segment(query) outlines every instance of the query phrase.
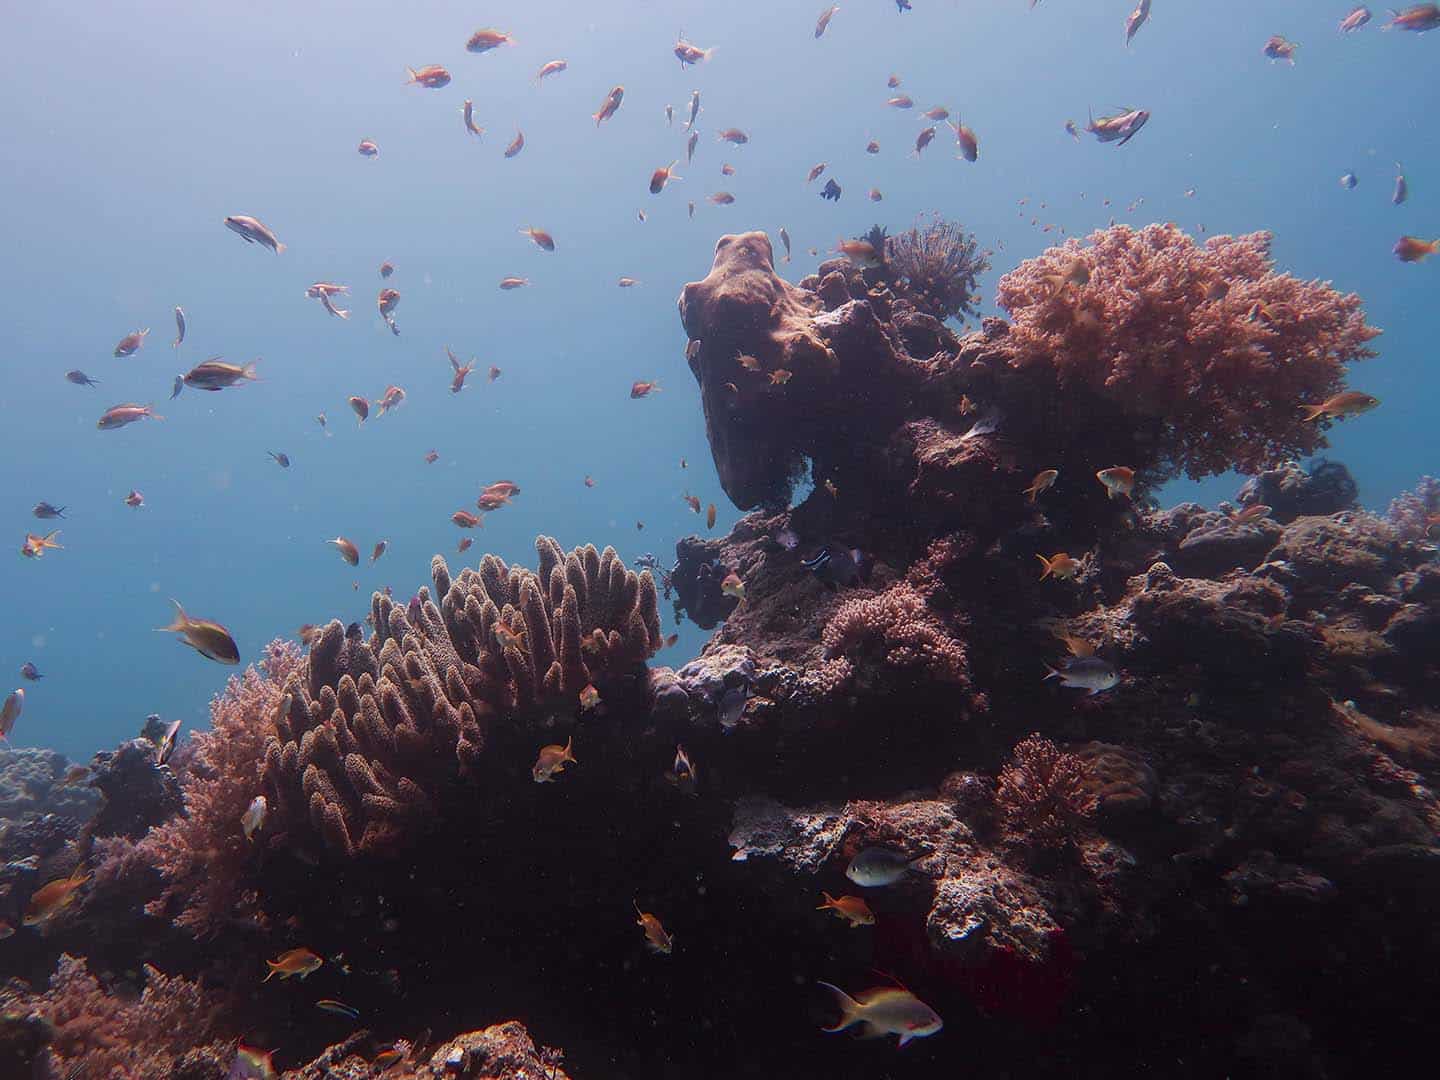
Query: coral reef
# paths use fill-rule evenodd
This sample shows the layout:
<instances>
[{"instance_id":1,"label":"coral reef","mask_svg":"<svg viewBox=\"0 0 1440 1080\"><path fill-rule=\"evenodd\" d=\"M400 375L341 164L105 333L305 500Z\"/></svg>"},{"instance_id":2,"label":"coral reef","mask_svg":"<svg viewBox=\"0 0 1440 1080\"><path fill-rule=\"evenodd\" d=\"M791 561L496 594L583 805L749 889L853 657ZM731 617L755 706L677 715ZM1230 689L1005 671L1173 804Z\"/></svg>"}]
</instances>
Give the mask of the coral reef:
<instances>
[{"instance_id":1,"label":"coral reef","mask_svg":"<svg viewBox=\"0 0 1440 1080\"><path fill-rule=\"evenodd\" d=\"M221 1002L198 984L144 965L144 986L137 997L107 992L82 960L63 953L46 990L34 994L12 984L0 992L0 1008L6 1013L43 1020L45 1049L32 1056L33 1075L74 1076L110 1080L178 1080L182 1077L218 1079L224 1076L234 1055L234 1041L217 1039Z\"/></svg>"},{"instance_id":2,"label":"coral reef","mask_svg":"<svg viewBox=\"0 0 1440 1080\"><path fill-rule=\"evenodd\" d=\"M1420 540L1440 534L1440 479L1430 476L1423 476L1414 489L1403 493L1391 502L1387 510L1387 520L1400 536L1407 540Z\"/></svg>"},{"instance_id":3,"label":"coral reef","mask_svg":"<svg viewBox=\"0 0 1440 1080\"><path fill-rule=\"evenodd\" d=\"M437 606L424 589L406 610L378 592L371 607L375 631L370 641L332 621L313 643L306 674L289 676L264 754L263 782L278 833L271 844L303 844L314 838L336 854L393 850L408 833L438 824L457 787L477 781L492 719L517 723L556 714L573 715L586 686L620 690L626 681L635 681L661 642L656 588L648 571L637 575L626 568L612 549L578 548L566 554L552 538L537 539L538 572L509 567L492 554L454 579L438 555L431 566Z\"/></svg>"},{"instance_id":4,"label":"coral reef","mask_svg":"<svg viewBox=\"0 0 1440 1080\"><path fill-rule=\"evenodd\" d=\"M562 1066L564 1054L556 1049L537 1046L523 1025L513 1020L456 1036L431 1050L406 1046L402 1060L382 1072L390 1080L572 1080ZM371 1053L369 1058L361 1051L376 1041L367 1033L361 1032L332 1047L301 1068L285 1074L289 1080L369 1080L380 1073Z\"/></svg>"},{"instance_id":5,"label":"coral reef","mask_svg":"<svg viewBox=\"0 0 1440 1080\"><path fill-rule=\"evenodd\" d=\"M1237 501L1243 506L1267 505L1271 508L1270 515L1281 524L1287 524L1300 516L1323 516L1358 507L1358 488L1348 469L1339 462L1317 460L1308 469L1293 461L1286 461L1275 467L1264 470L1246 480L1237 495Z\"/></svg>"},{"instance_id":6,"label":"coral reef","mask_svg":"<svg viewBox=\"0 0 1440 1080\"><path fill-rule=\"evenodd\" d=\"M225 689L211 704L211 730L192 734L194 747L184 786L184 811L150 831L139 844L139 856L159 870L167 883L163 894L150 903L151 913L172 912L176 923L199 935L212 934L233 920L255 917L255 899L242 884L254 856L254 847L242 833L241 818L261 787L257 769L272 729L269 720L280 704L281 688L302 665L303 657L294 644L277 640L267 646L261 663L230 679ZM107 874L123 878L128 852L114 845L104 852Z\"/></svg>"},{"instance_id":7,"label":"coral reef","mask_svg":"<svg viewBox=\"0 0 1440 1080\"><path fill-rule=\"evenodd\" d=\"M1173 225L1151 225L1139 230L1117 225L1090 235L1087 245L1073 239L1026 262L1000 280L997 298L1011 315L1010 337L1018 365L1053 366L1063 389L1096 394L1119 405L1132 424L1153 426L1155 442L1150 460L1129 462L1135 467L1181 470L1196 478L1232 468L1252 473L1288 455L1312 452L1324 442L1317 425L1304 421L1300 404L1323 402L1343 388L1344 364L1374 355L1365 345L1379 333L1366 325L1358 296L1340 294L1325 283L1303 281L1272 269L1269 233L1213 237L1201 245Z\"/></svg>"},{"instance_id":8,"label":"coral reef","mask_svg":"<svg viewBox=\"0 0 1440 1080\"><path fill-rule=\"evenodd\" d=\"M880 248L884 257L883 273L899 294L911 302L918 311L939 320L973 315L978 278L990 268L988 253L980 253L976 239L957 224L933 215L929 221L898 235L885 237Z\"/></svg>"},{"instance_id":9,"label":"coral reef","mask_svg":"<svg viewBox=\"0 0 1440 1080\"><path fill-rule=\"evenodd\" d=\"M1073 843L1085 820L1093 816L1099 804L1099 798L1087 789L1087 766L1079 756L1063 752L1050 740L1035 734L1015 745L1012 762L1000 772L995 799L1006 825L1015 833L1036 844L1050 846Z\"/></svg>"}]
</instances>

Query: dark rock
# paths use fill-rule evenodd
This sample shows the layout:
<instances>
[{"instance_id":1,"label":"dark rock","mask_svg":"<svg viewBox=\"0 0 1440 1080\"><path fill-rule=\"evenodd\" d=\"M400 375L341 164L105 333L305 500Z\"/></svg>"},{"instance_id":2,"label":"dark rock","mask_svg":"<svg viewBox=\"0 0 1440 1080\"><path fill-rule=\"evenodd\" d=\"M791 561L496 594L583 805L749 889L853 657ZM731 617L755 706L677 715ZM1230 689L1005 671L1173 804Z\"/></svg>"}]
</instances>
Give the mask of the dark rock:
<instances>
[{"instance_id":1,"label":"dark rock","mask_svg":"<svg viewBox=\"0 0 1440 1080\"><path fill-rule=\"evenodd\" d=\"M1272 515L1283 524L1302 516L1328 515L1355 508L1358 500L1358 488L1347 468L1342 463L1317 460L1308 471L1297 462L1290 461L1248 479L1237 494L1237 502L1244 506L1263 504L1271 507Z\"/></svg>"},{"instance_id":2,"label":"dark rock","mask_svg":"<svg viewBox=\"0 0 1440 1080\"><path fill-rule=\"evenodd\" d=\"M148 740L141 738L121 744L115 751L97 753L92 762L92 785L104 794L104 802L86 829L91 837L121 835L137 840L152 826L168 819L181 809L182 799L179 785L170 769L156 765L156 746Z\"/></svg>"}]
</instances>

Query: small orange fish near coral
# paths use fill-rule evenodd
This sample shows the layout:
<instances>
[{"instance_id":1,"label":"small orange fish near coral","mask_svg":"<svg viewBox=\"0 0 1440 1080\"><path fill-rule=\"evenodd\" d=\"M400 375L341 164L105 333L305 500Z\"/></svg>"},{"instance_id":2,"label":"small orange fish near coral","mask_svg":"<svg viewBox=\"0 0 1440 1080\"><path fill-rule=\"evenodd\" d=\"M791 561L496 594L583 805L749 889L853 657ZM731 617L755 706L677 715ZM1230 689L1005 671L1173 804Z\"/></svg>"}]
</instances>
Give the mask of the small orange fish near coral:
<instances>
[{"instance_id":1,"label":"small orange fish near coral","mask_svg":"<svg viewBox=\"0 0 1440 1080\"><path fill-rule=\"evenodd\" d=\"M350 540L342 536L338 536L326 542L336 547L344 561L353 566L358 564L359 554L357 546Z\"/></svg>"},{"instance_id":2,"label":"small orange fish near coral","mask_svg":"<svg viewBox=\"0 0 1440 1080\"><path fill-rule=\"evenodd\" d=\"M1105 487L1108 497L1113 498L1122 495L1130 498L1134 487L1135 474L1133 469L1125 466L1117 466L1097 471L1096 478Z\"/></svg>"},{"instance_id":3,"label":"small orange fish near coral","mask_svg":"<svg viewBox=\"0 0 1440 1080\"><path fill-rule=\"evenodd\" d=\"M363 397L351 395L348 400L349 406L356 415L358 419L358 423L363 424L369 415L370 408L369 401Z\"/></svg>"},{"instance_id":4,"label":"small orange fish near coral","mask_svg":"<svg viewBox=\"0 0 1440 1080\"><path fill-rule=\"evenodd\" d=\"M1037 501L1039 495L1043 493L1053 486L1058 477L1058 469L1046 469L1037 474L1033 479L1031 485L1022 491L1029 496L1029 500L1033 503Z\"/></svg>"},{"instance_id":5,"label":"small orange fish near coral","mask_svg":"<svg viewBox=\"0 0 1440 1080\"><path fill-rule=\"evenodd\" d=\"M514 39L506 32L491 28L484 28L476 31L468 40L466 46L468 52L480 54L502 46L514 44Z\"/></svg>"},{"instance_id":6,"label":"small orange fish near coral","mask_svg":"<svg viewBox=\"0 0 1440 1080\"><path fill-rule=\"evenodd\" d=\"M673 938L665 929L657 916L642 911L635 902L637 918L636 925L642 928L645 938L646 946L651 952L661 955L670 955L673 949Z\"/></svg>"},{"instance_id":7,"label":"small orange fish near coral","mask_svg":"<svg viewBox=\"0 0 1440 1080\"><path fill-rule=\"evenodd\" d=\"M744 583L737 573L731 571L723 580L721 584L721 592L726 596L741 600L745 599L745 588Z\"/></svg>"},{"instance_id":8,"label":"small orange fish near coral","mask_svg":"<svg viewBox=\"0 0 1440 1080\"><path fill-rule=\"evenodd\" d=\"M461 528L471 529L481 525L482 519L477 515L462 509L454 512L451 516L452 523Z\"/></svg>"},{"instance_id":9,"label":"small orange fish near coral","mask_svg":"<svg viewBox=\"0 0 1440 1080\"><path fill-rule=\"evenodd\" d=\"M780 368L769 373L769 380L772 385L784 385L791 379L792 374L788 369Z\"/></svg>"},{"instance_id":10,"label":"small orange fish near coral","mask_svg":"<svg viewBox=\"0 0 1440 1080\"><path fill-rule=\"evenodd\" d=\"M717 516L717 509L715 503L711 503L707 505L706 520L707 529L713 529Z\"/></svg>"},{"instance_id":11,"label":"small orange fish near coral","mask_svg":"<svg viewBox=\"0 0 1440 1080\"><path fill-rule=\"evenodd\" d=\"M385 554L388 547L388 540L381 540L375 544L370 557L370 561L372 564Z\"/></svg>"},{"instance_id":12,"label":"small orange fish near coral","mask_svg":"<svg viewBox=\"0 0 1440 1080\"><path fill-rule=\"evenodd\" d=\"M502 369L497 366L492 364L489 368L487 374L487 381L492 383L498 379L502 373Z\"/></svg>"},{"instance_id":13,"label":"small orange fish near coral","mask_svg":"<svg viewBox=\"0 0 1440 1080\"><path fill-rule=\"evenodd\" d=\"M600 691L591 684L587 684L579 693L579 703L582 709L589 710L593 709L600 705L601 701Z\"/></svg>"},{"instance_id":14,"label":"small orange fish near coral","mask_svg":"<svg viewBox=\"0 0 1440 1080\"><path fill-rule=\"evenodd\" d=\"M652 393L662 390L657 381L637 381L632 384L629 395L631 399L638 399L646 397Z\"/></svg>"},{"instance_id":15,"label":"small orange fish near coral","mask_svg":"<svg viewBox=\"0 0 1440 1080\"><path fill-rule=\"evenodd\" d=\"M23 925L29 927L46 924L72 904L77 898L79 889L88 881L91 875L78 865L69 877L53 880L42 886L32 894L23 919Z\"/></svg>"},{"instance_id":16,"label":"small orange fish near coral","mask_svg":"<svg viewBox=\"0 0 1440 1080\"><path fill-rule=\"evenodd\" d=\"M385 390L378 404L378 415L383 416L389 411L399 406L405 399L406 395L404 389L396 385L389 385Z\"/></svg>"},{"instance_id":17,"label":"small orange fish near coral","mask_svg":"<svg viewBox=\"0 0 1440 1080\"><path fill-rule=\"evenodd\" d=\"M148 329L128 333L114 346L113 355L118 358L133 356L143 345L150 331Z\"/></svg>"},{"instance_id":18,"label":"small orange fish near coral","mask_svg":"<svg viewBox=\"0 0 1440 1080\"><path fill-rule=\"evenodd\" d=\"M379 268L379 273L382 279L387 279L394 273L395 269L394 264L387 260L383 262Z\"/></svg>"},{"instance_id":19,"label":"small orange fish near coral","mask_svg":"<svg viewBox=\"0 0 1440 1080\"><path fill-rule=\"evenodd\" d=\"M877 919L863 898L847 895L836 898L826 892L822 891L823 902L816 910L833 910L837 916L847 921L852 928L874 924Z\"/></svg>"},{"instance_id":20,"label":"small orange fish near coral","mask_svg":"<svg viewBox=\"0 0 1440 1080\"><path fill-rule=\"evenodd\" d=\"M525 136L522 130L517 127L515 135L511 141L504 150L503 155L506 159L512 159L518 155L523 149L526 143Z\"/></svg>"},{"instance_id":21,"label":"small orange fish near coral","mask_svg":"<svg viewBox=\"0 0 1440 1080\"><path fill-rule=\"evenodd\" d=\"M573 737L568 739L564 747L552 744L544 747L540 750L532 770L532 778L535 783L553 782L555 776L563 771L568 763L579 763L573 755Z\"/></svg>"},{"instance_id":22,"label":"small orange fish near coral","mask_svg":"<svg viewBox=\"0 0 1440 1080\"><path fill-rule=\"evenodd\" d=\"M899 109L908 109L912 108L914 103L912 98L907 95L901 94L892 97L886 101L887 106Z\"/></svg>"},{"instance_id":23,"label":"small orange fish near coral","mask_svg":"<svg viewBox=\"0 0 1440 1080\"><path fill-rule=\"evenodd\" d=\"M882 255L871 242L863 240L842 240L837 242L836 251L846 257L855 265L865 267L876 267L881 265L883 261Z\"/></svg>"},{"instance_id":24,"label":"small orange fish near coral","mask_svg":"<svg viewBox=\"0 0 1440 1080\"><path fill-rule=\"evenodd\" d=\"M701 503L699 498L687 493L681 496L693 513L698 515L701 511Z\"/></svg>"},{"instance_id":25,"label":"small orange fish near coral","mask_svg":"<svg viewBox=\"0 0 1440 1080\"><path fill-rule=\"evenodd\" d=\"M1371 395L1355 391L1347 391L1336 395L1319 404L1305 404L1300 407L1307 411L1303 421L1310 422L1322 419L1337 419L1366 412L1378 406L1380 401Z\"/></svg>"},{"instance_id":26,"label":"small orange fish near coral","mask_svg":"<svg viewBox=\"0 0 1440 1080\"><path fill-rule=\"evenodd\" d=\"M324 959L307 948L302 947L285 951L275 961L265 961L269 970L264 982L277 975L284 979L297 976L303 979L323 965Z\"/></svg>"},{"instance_id":27,"label":"small orange fish near coral","mask_svg":"<svg viewBox=\"0 0 1440 1080\"><path fill-rule=\"evenodd\" d=\"M609 93L599 109L592 117L595 121L597 127L604 121L615 115L624 97L624 86L616 86Z\"/></svg>"},{"instance_id":28,"label":"small orange fish near coral","mask_svg":"<svg viewBox=\"0 0 1440 1080\"><path fill-rule=\"evenodd\" d=\"M1255 504L1235 512L1231 516L1231 520L1238 524L1264 519L1272 512L1272 508L1264 504Z\"/></svg>"},{"instance_id":29,"label":"small orange fish near coral","mask_svg":"<svg viewBox=\"0 0 1440 1080\"><path fill-rule=\"evenodd\" d=\"M457 545L457 553L463 553L469 549L473 544L473 538L469 537L462 537Z\"/></svg>"},{"instance_id":30,"label":"small orange fish near coral","mask_svg":"<svg viewBox=\"0 0 1440 1080\"><path fill-rule=\"evenodd\" d=\"M1037 553L1036 557L1041 561L1044 568L1040 576L1040 580L1053 576L1058 579L1073 579L1080 567L1080 563L1063 551L1047 558Z\"/></svg>"},{"instance_id":31,"label":"small orange fish near coral","mask_svg":"<svg viewBox=\"0 0 1440 1080\"><path fill-rule=\"evenodd\" d=\"M542 65L534 77L534 83L538 87L546 77L565 71L568 67L568 61L561 59L549 61Z\"/></svg>"}]
</instances>

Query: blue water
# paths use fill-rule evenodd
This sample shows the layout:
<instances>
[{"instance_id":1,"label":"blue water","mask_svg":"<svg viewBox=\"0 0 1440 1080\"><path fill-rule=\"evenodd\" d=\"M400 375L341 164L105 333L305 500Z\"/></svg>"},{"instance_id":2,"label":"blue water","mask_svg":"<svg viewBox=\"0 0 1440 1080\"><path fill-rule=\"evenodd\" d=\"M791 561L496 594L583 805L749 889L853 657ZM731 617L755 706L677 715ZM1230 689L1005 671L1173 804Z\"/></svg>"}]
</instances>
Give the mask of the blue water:
<instances>
[{"instance_id":1,"label":"blue water","mask_svg":"<svg viewBox=\"0 0 1440 1080\"><path fill-rule=\"evenodd\" d=\"M1129 51L1121 29L1131 4L919 1L902 16L888 0L850 0L819 42L811 36L821 3L543 3L496 6L317 1L220 5L154 0L142 5L33 5L7 24L5 158L7 351L0 405L0 511L18 550L38 499L69 506L58 553L6 563L0 669L11 680L27 659L44 671L12 740L84 755L134 733L150 712L200 725L226 671L152 629L170 620L169 596L231 628L246 659L302 623L363 618L375 587L407 597L462 534L447 520L491 480L514 479L524 490L512 506L487 516L467 560L487 550L532 565L535 533L671 559L676 538L704 528L680 498L687 491L720 506L717 536L737 517L715 479L673 300L683 282L704 276L721 233L786 225L795 243L792 280L877 219L896 232L930 209L964 222L997 251L985 309L999 274L1052 241L1029 218L1080 234L1110 221L1175 220L1193 231L1275 230L1279 265L1365 296L1383 356L1353 374L1385 407L1337 430L1331 454L1351 466L1372 508L1433 471L1435 265L1400 265L1389 250L1401 233L1440 234L1440 153L1433 135L1434 68L1440 37L1380 32L1383 14L1353 37L1335 33L1348 4L1157 2ZM259 363L260 383L167 402L172 376L211 355ZM1125 104L1151 109L1151 124L1124 148L1071 141L1063 121ZM979 163L955 161L944 129L919 161L907 156L932 104L945 104L978 133ZM117 401L154 402L167 419L99 433L100 411ZM345 398L378 396L392 382L409 394L399 411L357 427ZM226 214L257 215L289 246L279 257L226 231ZM351 284L351 321L334 320L302 293L316 279ZM392 337L375 311L379 264L394 261L401 337ZM479 57L463 50L471 31L493 23L519 43ZM687 168L681 120L693 88L702 91L699 149ZM406 67L443 63L455 81L438 92L404 85ZM481 363L464 394L451 396L445 345ZM838 205L820 201L804 176L820 160L845 190ZM1259 50L1273 32L1300 43L1296 67L1268 63ZM684 71L669 52L680 28L714 58ZM681 180L655 198L646 191L651 170L679 157ZM598 130L590 117L615 83L627 89L619 114ZM113 359L115 341L146 326L153 332L137 357ZM324 542L340 533L361 546L362 565L352 570ZM1234 479L1167 491L1214 500L1234 493ZM918 104L909 114L885 107L891 72ZM190 335L177 356L170 348L173 305L188 312ZM558 250L546 255L516 231L530 224L553 232ZM657 662L682 663L703 639L693 628ZM1411 180L1410 204L1389 204L1396 158ZM459 108L469 96L485 139L465 135ZM715 130L736 125L751 135L744 148L717 143ZM570 66L537 89L531 76L554 57ZM61 375L77 367L102 381L98 390L71 386ZM632 402L635 379L659 379L663 392ZM500 156L518 124L528 144L514 161ZM532 278L530 289L498 291L508 273ZM364 558L381 537L390 550L373 568ZM378 160L355 153L362 137L380 144ZM734 206L711 207L705 195L733 191ZM121 504L131 487L145 494L143 510ZM1361 178L1354 192L1336 182L1349 169ZM266 453L290 454L288 473ZM311 419L325 410L332 438Z\"/></svg>"}]
</instances>

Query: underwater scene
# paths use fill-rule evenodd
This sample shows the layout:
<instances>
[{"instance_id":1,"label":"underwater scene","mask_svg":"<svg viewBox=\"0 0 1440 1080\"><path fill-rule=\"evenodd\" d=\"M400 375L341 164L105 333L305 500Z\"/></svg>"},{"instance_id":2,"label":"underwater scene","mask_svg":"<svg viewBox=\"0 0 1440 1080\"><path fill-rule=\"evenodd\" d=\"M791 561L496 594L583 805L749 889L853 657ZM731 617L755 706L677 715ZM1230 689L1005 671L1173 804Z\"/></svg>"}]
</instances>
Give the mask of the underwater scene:
<instances>
[{"instance_id":1,"label":"underwater scene","mask_svg":"<svg viewBox=\"0 0 1440 1080\"><path fill-rule=\"evenodd\" d=\"M12 11L4 69L10 339L0 402L0 514L11 545L0 661L0 1080L889 1080L968 1077L1366 1077L1427 1068L1440 1006L1440 387L1434 348L1440 267L1439 4L1390 9L1292 0L896 0L463 4L449 0L80 3Z\"/></svg>"}]
</instances>

